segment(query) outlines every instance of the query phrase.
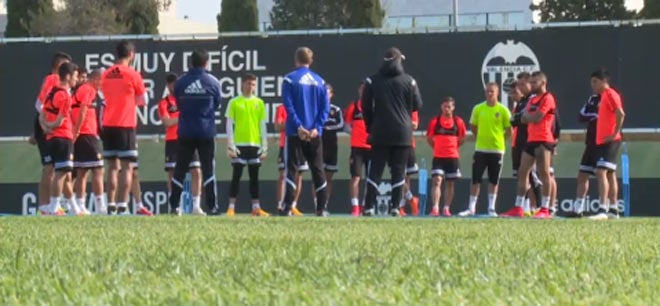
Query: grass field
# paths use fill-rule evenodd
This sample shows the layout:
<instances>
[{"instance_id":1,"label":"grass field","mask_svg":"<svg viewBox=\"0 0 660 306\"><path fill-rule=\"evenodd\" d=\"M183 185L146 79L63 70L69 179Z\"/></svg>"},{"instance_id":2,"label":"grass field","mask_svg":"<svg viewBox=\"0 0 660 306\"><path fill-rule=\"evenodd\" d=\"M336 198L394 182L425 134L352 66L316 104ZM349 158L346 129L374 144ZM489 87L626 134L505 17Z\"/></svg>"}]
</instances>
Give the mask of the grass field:
<instances>
[{"instance_id":1,"label":"grass field","mask_svg":"<svg viewBox=\"0 0 660 306\"><path fill-rule=\"evenodd\" d=\"M12 165L0 167L0 183L27 183L38 182L41 172L37 148L24 142L2 142L0 146L0 162L4 165ZM660 172L660 163L657 163L657 158L660 154L660 142L648 141L629 142L631 176L637 178L656 178ZM139 143L140 165L140 174L142 181L162 181L166 178L163 171L164 147L164 142L142 141ZM558 177L575 177L584 146L582 142L564 142L558 148L558 153L555 163L556 172ZM225 144L224 140L219 140L217 144L216 165L216 177L222 181L229 181L231 177L230 163L224 152ZM276 162L278 149L274 138L270 141L269 156L265 162L260 175L262 180L276 180L278 176ZM341 179L349 179L348 163L350 150L347 137L341 137L338 156L340 170L334 178ZM461 149L461 169L464 177L470 177L471 171L471 160L474 150L474 142L468 142ZM418 146L417 151L418 162L425 156L429 168L433 153L422 137L417 137ZM504 162L503 177L511 177L511 159L507 152Z\"/></svg>"},{"instance_id":2,"label":"grass field","mask_svg":"<svg viewBox=\"0 0 660 306\"><path fill-rule=\"evenodd\" d=\"M259 219L246 217L229 218L159 217L21 218L8 217L0 219L0 305L65 304L104 305L132 304L137 305L395 305L657 305L660 288L660 221L656 219L629 219L606 222L579 220L412 219L284 218Z\"/></svg>"}]
</instances>

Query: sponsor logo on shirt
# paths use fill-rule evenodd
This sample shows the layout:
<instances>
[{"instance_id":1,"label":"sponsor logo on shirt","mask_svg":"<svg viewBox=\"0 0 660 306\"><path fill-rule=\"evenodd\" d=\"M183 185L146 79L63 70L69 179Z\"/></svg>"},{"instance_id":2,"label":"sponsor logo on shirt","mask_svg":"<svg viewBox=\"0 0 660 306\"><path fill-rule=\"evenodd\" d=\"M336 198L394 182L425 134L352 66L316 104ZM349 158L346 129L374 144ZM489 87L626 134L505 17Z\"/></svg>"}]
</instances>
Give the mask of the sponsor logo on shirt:
<instances>
[{"instance_id":1,"label":"sponsor logo on shirt","mask_svg":"<svg viewBox=\"0 0 660 306\"><path fill-rule=\"evenodd\" d=\"M188 94L192 94L196 95L201 94L206 94L206 90L202 85L200 80L199 79L188 85L188 86L184 91L184 93Z\"/></svg>"},{"instance_id":2,"label":"sponsor logo on shirt","mask_svg":"<svg viewBox=\"0 0 660 306\"><path fill-rule=\"evenodd\" d=\"M499 42L488 52L484 59L482 66L482 84L484 85L489 82L495 82L500 85L502 101L508 101L508 92L509 84L516 80L517 73L526 72L531 72L540 70L540 64L535 54L532 49L522 42L514 42L512 39L505 42Z\"/></svg>"},{"instance_id":3,"label":"sponsor logo on shirt","mask_svg":"<svg viewBox=\"0 0 660 306\"><path fill-rule=\"evenodd\" d=\"M299 84L313 86L318 86L318 82L317 81L310 73L305 73L307 74L303 75L299 81Z\"/></svg>"}]
</instances>

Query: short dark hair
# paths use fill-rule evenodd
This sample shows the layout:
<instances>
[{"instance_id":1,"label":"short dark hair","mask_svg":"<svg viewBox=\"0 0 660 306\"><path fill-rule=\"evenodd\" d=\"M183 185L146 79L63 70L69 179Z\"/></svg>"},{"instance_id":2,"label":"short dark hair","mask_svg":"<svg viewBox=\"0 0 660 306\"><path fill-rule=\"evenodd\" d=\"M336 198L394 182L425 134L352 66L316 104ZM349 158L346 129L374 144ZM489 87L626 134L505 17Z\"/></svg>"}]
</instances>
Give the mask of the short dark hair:
<instances>
[{"instance_id":1,"label":"short dark hair","mask_svg":"<svg viewBox=\"0 0 660 306\"><path fill-rule=\"evenodd\" d=\"M441 100L441 104L447 102L451 102L455 103L455 99L453 97L449 96L445 97L444 96Z\"/></svg>"},{"instance_id":2,"label":"short dark hair","mask_svg":"<svg viewBox=\"0 0 660 306\"><path fill-rule=\"evenodd\" d=\"M313 61L313 52L310 48L306 47L300 47L296 50L295 55L295 60L299 63L305 65L311 65Z\"/></svg>"},{"instance_id":3,"label":"short dark hair","mask_svg":"<svg viewBox=\"0 0 660 306\"><path fill-rule=\"evenodd\" d=\"M532 77L538 77L543 79L547 81L547 77L545 73L542 71L536 71L531 74Z\"/></svg>"},{"instance_id":4,"label":"short dark hair","mask_svg":"<svg viewBox=\"0 0 660 306\"><path fill-rule=\"evenodd\" d=\"M58 75L62 81L63 80L68 76L72 76L77 69L78 67L74 64L70 62L65 62L60 65L58 69Z\"/></svg>"},{"instance_id":5,"label":"short dark hair","mask_svg":"<svg viewBox=\"0 0 660 306\"><path fill-rule=\"evenodd\" d=\"M609 72L604 68L602 68L598 70L591 73L591 78L595 78L600 80L603 81L609 82L610 76Z\"/></svg>"},{"instance_id":6,"label":"short dark hair","mask_svg":"<svg viewBox=\"0 0 660 306\"><path fill-rule=\"evenodd\" d=\"M118 59L122 59L127 58L129 57L131 53L135 52L135 45L131 42L127 40L121 40L116 46L116 55Z\"/></svg>"},{"instance_id":7,"label":"short dark hair","mask_svg":"<svg viewBox=\"0 0 660 306\"><path fill-rule=\"evenodd\" d=\"M257 76L251 73L247 73L242 76L242 80L243 82L248 81L253 81L257 80Z\"/></svg>"},{"instance_id":8,"label":"short dark hair","mask_svg":"<svg viewBox=\"0 0 660 306\"><path fill-rule=\"evenodd\" d=\"M54 54L52 58L51 65L53 69L57 68L63 63L67 61L71 61L72 59L70 55L64 52L58 52Z\"/></svg>"},{"instance_id":9,"label":"short dark hair","mask_svg":"<svg viewBox=\"0 0 660 306\"><path fill-rule=\"evenodd\" d=\"M77 70L79 75L85 73L83 74L88 74L88 71L83 67L79 67Z\"/></svg>"},{"instance_id":10,"label":"short dark hair","mask_svg":"<svg viewBox=\"0 0 660 306\"><path fill-rule=\"evenodd\" d=\"M509 89L516 89L519 82L520 81L512 81L512 82L508 84Z\"/></svg>"},{"instance_id":11,"label":"short dark hair","mask_svg":"<svg viewBox=\"0 0 660 306\"><path fill-rule=\"evenodd\" d=\"M193 68L205 68L207 64L209 59L209 55L207 51L203 49L197 49L199 50L195 50L192 54L192 60L191 58Z\"/></svg>"},{"instance_id":12,"label":"short dark hair","mask_svg":"<svg viewBox=\"0 0 660 306\"><path fill-rule=\"evenodd\" d=\"M175 83L178 77L176 74L172 73L168 73L165 79L167 84Z\"/></svg>"},{"instance_id":13,"label":"short dark hair","mask_svg":"<svg viewBox=\"0 0 660 306\"><path fill-rule=\"evenodd\" d=\"M528 72L522 72L518 74L516 78L518 79L516 80L528 80L531 76L532 75Z\"/></svg>"}]
</instances>

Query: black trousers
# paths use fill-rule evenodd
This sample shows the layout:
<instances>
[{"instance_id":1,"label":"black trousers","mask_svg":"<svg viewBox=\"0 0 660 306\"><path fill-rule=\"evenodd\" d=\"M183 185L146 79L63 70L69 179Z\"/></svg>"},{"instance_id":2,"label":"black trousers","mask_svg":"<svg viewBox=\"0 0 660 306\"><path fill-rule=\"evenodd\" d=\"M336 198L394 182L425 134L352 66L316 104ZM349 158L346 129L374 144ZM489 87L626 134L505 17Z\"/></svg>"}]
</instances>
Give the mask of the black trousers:
<instances>
[{"instance_id":1,"label":"black trousers","mask_svg":"<svg viewBox=\"0 0 660 306\"><path fill-rule=\"evenodd\" d=\"M402 188L405 183L406 170L411 146L372 146L368 170L367 187L365 209L370 209L374 207L376 203L376 198L379 193L378 189L381 182L381 178L386 165L389 165L391 174L392 200L389 207L398 209L402 196Z\"/></svg>"},{"instance_id":2,"label":"black trousers","mask_svg":"<svg viewBox=\"0 0 660 306\"><path fill-rule=\"evenodd\" d=\"M323 155L323 148L320 136L310 141L302 141L298 136L288 136L285 143L284 154L286 169L286 186L284 200L284 212L289 212L295 193L296 187L296 178L299 167L296 150L300 150L299 151L309 164L316 194L317 204L316 208L317 213L326 209L328 200L327 189L327 183L325 177Z\"/></svg>"},{"instance_id":3,"label":"black trousers","mask_svg":"<svg viewBox=\"0 0 660 306\"><path fill-rule=\"evenodd\" d=\"M189 165L193 158L195 152L197 151L200 160L203 180L203 185L207 209L211 210L216 207L216 190L215 167L215 140L212 138L204 138L200 139L194 138L181 138L177 141L179 142L176 164L172 181L172 189L169 200L171 209L178 209L185 176L189 169Z\"/></svg>"}]
</instances>

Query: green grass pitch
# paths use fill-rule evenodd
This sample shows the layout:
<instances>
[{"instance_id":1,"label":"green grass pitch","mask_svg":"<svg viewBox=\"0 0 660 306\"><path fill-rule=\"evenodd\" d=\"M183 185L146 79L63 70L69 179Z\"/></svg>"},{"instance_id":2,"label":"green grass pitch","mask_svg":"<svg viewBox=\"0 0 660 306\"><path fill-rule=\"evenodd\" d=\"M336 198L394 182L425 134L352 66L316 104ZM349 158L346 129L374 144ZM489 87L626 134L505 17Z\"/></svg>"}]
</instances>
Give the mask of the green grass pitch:
<instances>
[{"instance_id":1,"label":"green grass pitch","mask_svg":"<svg viewBox=\"0 0 660 306\"><path fill-rule=\"evenodd\" d=\"M584 220L420 219L352 219L347 217L255 218L245 216L208 218L162 216L153 218L121 217L56 218L52 217L0 217L0 305L71 304L86 305L491 305L657 305L660 289L660 220L635 218L601 222Z\"/></svg>"}]
</instances>

